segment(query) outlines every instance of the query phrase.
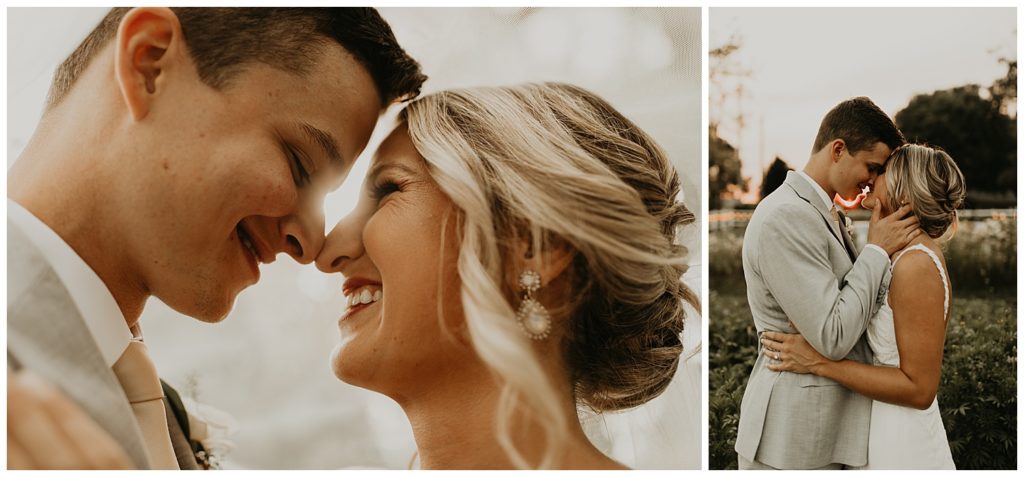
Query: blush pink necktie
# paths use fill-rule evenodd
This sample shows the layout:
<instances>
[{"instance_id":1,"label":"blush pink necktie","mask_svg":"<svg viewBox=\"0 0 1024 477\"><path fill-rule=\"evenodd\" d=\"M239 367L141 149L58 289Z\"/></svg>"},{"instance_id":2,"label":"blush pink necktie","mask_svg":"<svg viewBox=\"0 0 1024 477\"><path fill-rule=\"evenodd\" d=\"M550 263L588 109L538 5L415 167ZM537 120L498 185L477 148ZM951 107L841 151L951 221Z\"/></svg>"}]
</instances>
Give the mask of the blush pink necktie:
<instances>
[{"instance_id":1,"label":"blush pink necktie","mask_svg":"<svg viewBox=\"0 0 1024 477\"><path fill-rule=\"evenodd\" d=\"M170 438L163 399L163 391L154 365L143 342L132 340L125 351L112 368L128 398L143 435L152 470L178 470L179 468Z\"/></svg>"}]
</instances>

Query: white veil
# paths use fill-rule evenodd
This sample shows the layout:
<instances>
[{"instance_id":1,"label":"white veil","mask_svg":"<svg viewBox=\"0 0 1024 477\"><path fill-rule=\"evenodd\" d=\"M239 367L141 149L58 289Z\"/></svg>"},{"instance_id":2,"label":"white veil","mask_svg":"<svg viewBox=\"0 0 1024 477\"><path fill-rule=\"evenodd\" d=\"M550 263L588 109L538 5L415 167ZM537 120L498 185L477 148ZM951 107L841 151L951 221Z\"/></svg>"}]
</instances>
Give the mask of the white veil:
<instances>
[{"instance_id":1,"label":"white veil","mask_svg":"<svg viewBox=\"0 0 1024 477\"><path fill-rule=\"evenodd\" d=\"M666 390L658 397L636 408L621 412L597 414L590 412L581 413L580 418L586 433L598 448L621 463L635 469L690 469L699 470L701 466L701 371L702 329L699 311L689 308L682 337L684 348L675 376Z\"/></svg>"}]
</instances>

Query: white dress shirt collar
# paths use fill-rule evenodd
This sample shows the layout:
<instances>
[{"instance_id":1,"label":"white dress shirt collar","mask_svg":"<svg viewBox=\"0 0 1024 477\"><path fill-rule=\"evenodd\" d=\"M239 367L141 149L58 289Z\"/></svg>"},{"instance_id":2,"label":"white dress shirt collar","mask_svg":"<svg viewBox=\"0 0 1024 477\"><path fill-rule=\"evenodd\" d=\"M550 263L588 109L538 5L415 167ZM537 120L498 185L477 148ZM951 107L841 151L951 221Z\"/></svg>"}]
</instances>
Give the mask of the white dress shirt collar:
<instances>
[{"instance_id":1,"label":"white dress shirt collar","mask_svg":"<svg viewBox=\"0 0 1024 477\"><path fill-rule=\"evenodd\" d=\"M8 217L11 223L18 227L37 248L63 283L91 333L107 365L112 366L124 352L133 336L116 301L105 284L90 266L51 228L18 203L8 198Z\"/></svg>"},{"instance_id":2,"label":"white dress shirt collar","mask_svg":"<svg viewBox=\"0 0 1024 477\"><path fill-rule=\"evenodd\" d=\"M818 194L820 198L825 205L826 210L831 210L834 206L834 202L827 195L823 188L819 184L803 171L795 171L799 176L803 177L806 181L810 183L812 187Z\"/></svg>"}]
</instances>

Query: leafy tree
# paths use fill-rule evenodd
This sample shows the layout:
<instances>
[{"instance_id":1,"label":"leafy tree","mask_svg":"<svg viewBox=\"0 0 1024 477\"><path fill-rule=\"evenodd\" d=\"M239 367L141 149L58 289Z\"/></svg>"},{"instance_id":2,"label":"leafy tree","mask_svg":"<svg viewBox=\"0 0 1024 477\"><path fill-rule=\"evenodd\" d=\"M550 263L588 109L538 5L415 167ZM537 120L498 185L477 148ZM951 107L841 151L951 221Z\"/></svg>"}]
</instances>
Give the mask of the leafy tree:
<instances>
[{"instance_id":1,"label":"leafy tree","mask_svg":"<svg viewBox=\"0 0 1024 477\"><path fill-rule=\"evenodd\" d=\"M763 177L761 188L760 200L762 200L783 184L787 175L788 171L793 170L786 162L777 156L767 169Z\"/></svg>"},{"instance_id":2,"label":"leafy tree","mask_svg":"<svg viewBox=\"0 0 1024 477\"><path fill-rule=\"evenodd\" d=\"M748 181L743 178L741 172L741 161L737 150L729 143L718 136L714 127L709 129L709 175L708 180L710 209L720 209L722 205L722 196L730 191L739 190L748 191Z\"/></svg>"},{"instance_id":3,"label":"leafy tree","mask_svg":"<svg viewBox=\"0 0 1024 477\"><path fill-rule=\"evenodd\" d=\"M718 132L720 128L740 134L745 127L745 117L742 106L743 99L746 95L745 81L750 77L751 71L742 64L734 54L742 48L742 39L736 35L732 35L725 43L709 51L709 205L709 209L721 209L723 196L733 195L740 191L747 192L749 179L742 177L739 152L733 145L719 136Z\"/></svg>"},{"instance_id":4,"label":"leafy tree","mask_svg":"<svg viewBox=\"0 0 1024 477\"><path fill-rule=\"evenodd\" d=\"M989 89L993 103L999 108L1001 112L1016 120L1017 79L1017 61L1014 59L1001 58L1000 62L1007 65L1007 72L1005 76L995 81Z\"/></svg>"},{"instance_id":5,"label":"leafy tree","mask_svg":"<svg viewBox=\"0 0 1024 477\"><path fill-rule=\"evenodd\" d=\"M924 142L941 147L950 154L964 173L970 190L998 193L1016 191L1016 121L1000 111L1000 103L989 98L983 98L978 85L967 85L915 96L905 108L897 113L895 118L897 125L911 142ZM1002 93L1011 94L1007 88ZM1015 66L1012 73L1015 77Z\"/></svg>"}]
</instances>

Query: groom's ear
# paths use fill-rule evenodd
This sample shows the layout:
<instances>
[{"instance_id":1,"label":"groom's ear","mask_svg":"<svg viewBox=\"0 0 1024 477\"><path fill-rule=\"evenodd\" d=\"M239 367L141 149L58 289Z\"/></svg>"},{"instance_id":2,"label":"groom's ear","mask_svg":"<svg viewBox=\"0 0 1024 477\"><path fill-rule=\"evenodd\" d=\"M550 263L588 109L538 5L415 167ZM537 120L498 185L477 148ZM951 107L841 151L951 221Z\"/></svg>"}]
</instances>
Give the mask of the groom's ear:
<instances>
[{"instance_id":1,"label":"groom's ear","mask_svg":"<svg viewBox=\"0 0 1024 477\"><path fill-rule=\"evenodd\" d=\"M114 61L115 73L123 99L128 110L136 121L143 119L148 114L156 95L164 89L167 76L167 69L182 58L184 44L180 23L176 15L168 8L143 7L130 10L121 21L115 40L115 50Z\"/></svg>"},{"instance_id":2,"label":"groom's ear","mask_svg":"<svg viewBox=\"0 0 1024 477\"><path fill-rule=\"evenodd\" d=\"M846 145L844 139L835 139L829 144L830 150L830 157L833 163L838 163L843 151L846 151Z\"/></svg>"}]
</instances>

